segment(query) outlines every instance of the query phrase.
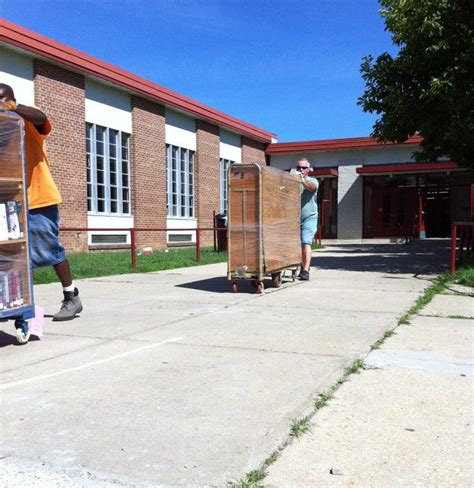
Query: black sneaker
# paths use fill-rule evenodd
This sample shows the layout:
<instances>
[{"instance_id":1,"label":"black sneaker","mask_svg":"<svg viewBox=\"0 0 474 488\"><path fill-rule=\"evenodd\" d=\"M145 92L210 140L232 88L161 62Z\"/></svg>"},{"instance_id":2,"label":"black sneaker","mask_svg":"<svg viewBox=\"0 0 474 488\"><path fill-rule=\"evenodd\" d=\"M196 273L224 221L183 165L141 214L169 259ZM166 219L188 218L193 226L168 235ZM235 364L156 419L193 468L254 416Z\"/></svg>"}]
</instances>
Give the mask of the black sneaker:
<instances>
[{"instance_id":1,"label":"black sneaker","mask_svg":"<svg viewBox=\"0 0 474 488\"><path fill-rule=\"evenodd\" d=\"M309 271L305 270L301 270L299 275L299 279L304 281L308 281L309 279Z\"/></svg>"},{"instance_id":2,"label":"black sneaker","mask_svg":"<svg viewBox=\"0 0 474 488\"><path fill-rule=\"evenodd\" d=\"M60 311L53 316L53 321L65 321L74 319L78 313L80 313L83 309L79 296L78 288L75 288L73 292L64 292L63 290L64 298Z\"/></svg>"}]
</instances>

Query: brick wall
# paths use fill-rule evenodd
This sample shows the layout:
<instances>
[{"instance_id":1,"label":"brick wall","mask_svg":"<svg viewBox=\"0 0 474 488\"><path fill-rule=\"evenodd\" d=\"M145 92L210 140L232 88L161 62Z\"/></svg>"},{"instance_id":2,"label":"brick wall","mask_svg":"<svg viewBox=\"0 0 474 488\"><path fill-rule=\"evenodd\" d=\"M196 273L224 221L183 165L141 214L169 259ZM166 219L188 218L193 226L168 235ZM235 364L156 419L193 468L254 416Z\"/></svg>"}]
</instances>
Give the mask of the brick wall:
<instances>
[{"instance_id":1,"label":"brick wall","mask_svg":"<svg viewBox=\"0 0 474 488\"><path fill-rule=\"evenodd\" d=\"M60 206L61 218L61 224L65 227L82 227L87 226L87 184L86 161L85 120L85 98L84 77L58 66L39 60L35 60L34 67L34 78L35 104L46 113L52 125L52 131L47 140L47 148L52 175L62 195L63 202ZM87 235L68 232L63 234L62 238L67 250L81 251L87 249Z\"/></svg>"},{"instance_id":2,"label":"brick wall","mask_svg":"<svg viewBox=\"0 0 474 488\"><path fill-rule=\"evenodd\" d=\"M262 165L266 165L265 150L265 144L253 140L246 137L242 137L242 163L257 163Z\"/></svg>"},{"instance_id":3,"label":"brick wall","mask_svg":"<svg viewBox=\"0 0 474 488\"><path fill-rule=\"evenodd\" d=\"M165 131L165 110L163 106L139 97L132 97L131 175L132 179L132 209L135 227L147 227L166 228L166 154ZM137 233L137 247L151 246L158 249L166 247L166 234L162 232Z\"/></svg>"},{"instance_id":4,"label":"brick wall","mask_svg":"<svg viewBox=\"0 0 474 488\"><path fill-rule=\"evenodd\" d=\"M197 147L195 176L196 174L196 214L199 227L213 227L213 211L219 213L220 203L220 169L219 146L220 139L218 127L203 121L197 120L196 125ZM203 232L201 236L202 245L211 245L213 241L213 236L212 232Z\"/></svg>"}]
</instances>

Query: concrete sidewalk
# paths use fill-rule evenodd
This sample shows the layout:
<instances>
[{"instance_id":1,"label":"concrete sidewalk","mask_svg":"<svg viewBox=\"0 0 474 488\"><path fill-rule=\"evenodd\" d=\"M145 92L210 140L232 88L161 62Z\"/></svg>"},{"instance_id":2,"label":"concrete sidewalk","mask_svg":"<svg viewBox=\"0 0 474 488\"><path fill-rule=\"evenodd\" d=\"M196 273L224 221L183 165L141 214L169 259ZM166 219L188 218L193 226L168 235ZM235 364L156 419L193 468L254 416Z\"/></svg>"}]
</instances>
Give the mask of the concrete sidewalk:
<instances>
[{"instance_id":1,"label":"concrete sidewalk","mask_svg":"<svg viewBox=\"0 0 474 488\"><path fill-rule=\"evenodd\" d=\"M365 359L365 369L354 375L336 391L333 399L312 418L310 431L285 449L279 459L269 469L263 485L270 487L358 486L369 487L441 486L474 487L473 412L473 377L474 367L473 354L474 302L471 289L464 289L465 295L438 295L410 324L398 327L395 335L387 339L381 348L370 352ZM443 318L454 314L458 318Z\"/></svg>"},{"instance_id":2,"label":"concrete sidewalk","mask_svg":"<svg viewBox=\"0 0 474 488\"><path fill-rule=\"evenodd\" d=\"M333 385L353 359L365 354L418 298L435 274L447 268L447 241L427 241L404 245L329 247L315 255L311 282L286 282L281 289L271 289L261 296L243 292L232 295L223 264L138 275L126 275L80 281L80 290L86 309L81 317L69 323L46 322L44 338L22 347L12 346L13 338L5 325L1 330L0 392L2 404L0 483L6 486L223 486L257 467L288 437L290 423L311 411L313 397ZM58 285L45 285L36 288L36 301L50 313L57 309ZM278 461L267 480L285 487Z\"/></svg>"}]
</instances>

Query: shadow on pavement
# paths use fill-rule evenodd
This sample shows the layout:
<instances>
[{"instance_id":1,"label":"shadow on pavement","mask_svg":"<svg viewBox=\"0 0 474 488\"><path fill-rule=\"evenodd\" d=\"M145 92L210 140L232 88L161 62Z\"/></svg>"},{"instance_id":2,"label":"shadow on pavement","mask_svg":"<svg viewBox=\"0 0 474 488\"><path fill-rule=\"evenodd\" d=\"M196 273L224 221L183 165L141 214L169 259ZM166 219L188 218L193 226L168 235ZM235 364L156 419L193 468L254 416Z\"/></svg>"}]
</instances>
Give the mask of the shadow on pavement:
<instances>
[{"instance_id":1,"label":"shadow on pavement","mask_svg":"<svg viewBox=\"0 0 474 488\"><path fill-rule=\"evenodd\" d=\"M13 345L17 345L16 338L14 335L8 333L3 331L4 330L0 330L0 348Z\"/></svg>"},{"instance_id":2,"label":"shadow on pavement","mask_svg":"<svg viewBox=\"0 0 474 488\"><path fill-rule=\"evenodd\" d=\"M351 244L325 245L326 252L317 253L313 258L311 265L317 268L331 270L360 271L368 271L392 274L433 275L449 270L449 259L450 243L449 239L428 239L426 240L415 240L408 244Z\"/></svg>"},{"instance_id":3,"label":"shadow on pavement","mask_svg":"<svg viewBox=\"0 0 474 488\"><path fill-rule=\"evenodd\" d=\"M227 293L231 292L231 282L225 277L220 276L186 283L176 285L176 287L181 288L192 289L210 292L217 293Z\"/></svg>"},{"instance_id":4,"label":"shadow on pavement","mask_svg":"<svg viewBox=\"0 0 474 488\"><path fill-rule=\"evenodd\" d=\"M230 281L225 277L215 277L176 285L176 287L181 288L191 289L215 293L232 293L231 281ZM247 279L237 280L238 290L239 293L247 293L252 294L256 292L252 285L251 280ZM264 278L264 289L272 288L272 282L271 278ZM285 276L283 279L283 284L293 281Z\"/></svg>"}]
</instances>

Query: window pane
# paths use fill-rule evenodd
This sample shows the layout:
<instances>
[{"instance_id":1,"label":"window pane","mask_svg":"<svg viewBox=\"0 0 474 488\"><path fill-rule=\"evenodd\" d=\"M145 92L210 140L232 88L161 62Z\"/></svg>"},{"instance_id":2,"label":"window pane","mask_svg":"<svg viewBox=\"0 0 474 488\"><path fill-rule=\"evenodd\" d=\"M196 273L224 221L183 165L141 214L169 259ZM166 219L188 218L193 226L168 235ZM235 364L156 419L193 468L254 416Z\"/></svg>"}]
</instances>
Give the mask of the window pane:
<instances>
[{"instance_id":1,"label":"window pane","mask_svg":"<svg viewBox=\"0 0 474 488\"><path fill-rule=\"evenodd\" d=\"M124 214L127 213L129 213L129 206L128 202L124 202L123 205L123 210L122 210Z\"/></svg>"},{"instance_id":2,"label":"window pane","mask_svg":"<svg viewBox=\"0 0 474 488\"><path fill-rule=\"evenodd\" d=\"M104 182L104 172L102 171L97 171L97 183L99 184L103 184Z\"/></svg>"},{"instance_id":3,"label":"window pane","mask_svg":"<svg viewBox=\"0 0 474 488\"><path fill-rule=\"evenodd\" d=\"M105 187L101 185L98 185L97 190L98 198L105 198Z\"/></svg>"},{"instance_id":4,"label":"window pane","mask_svg":"<svg viewBox=\"0 0 474 488\"><path fill-rule=\"evenodd\" d=\"M100 126L96 126L96 140L99 142L104 142L105 136L105 128Z\"/></svg>"},{"instance_id":5,"label":"window pane","mask_svg":"<svg viewBox=\"0 0 474 488\"><path fill-rule=\"evenodd\" d=\"M104 200L98 200L97 205L98 212L105 212L105 204Z\"/></svg>"},{"instance_id":6,"label":"window pane","mask_svg":"<svg viewBox=\"0 0 474 488\"><path fill-rule=\"evenodd\" d=\"M112 200L110 204L110 209L111 213L117 213L117 201Z\"/></svg>"},{"instance_id":7,"label":"window pane","mask_svg":"<svg viewBox=\"0 0 474 488\"><path fill-rule=\"evenodd\" d=\"M97 156L96 161L97 170L99 171L103 171L104 169L104 158L101 156Z\"/></svg>"}]
</instances>

